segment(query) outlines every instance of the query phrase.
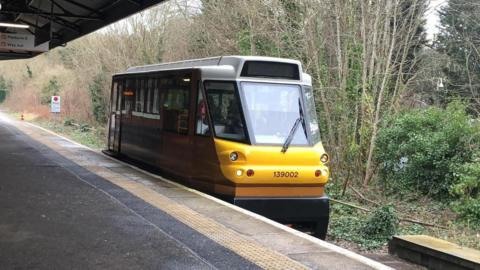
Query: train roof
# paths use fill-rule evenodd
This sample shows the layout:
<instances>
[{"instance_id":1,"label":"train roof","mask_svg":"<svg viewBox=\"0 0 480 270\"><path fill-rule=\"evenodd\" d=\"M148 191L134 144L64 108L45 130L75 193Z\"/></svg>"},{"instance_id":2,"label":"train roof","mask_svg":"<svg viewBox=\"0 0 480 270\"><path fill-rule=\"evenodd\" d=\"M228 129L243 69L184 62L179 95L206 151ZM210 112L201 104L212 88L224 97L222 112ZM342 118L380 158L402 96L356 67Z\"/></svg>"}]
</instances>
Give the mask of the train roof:
<instances>
[{"instance_id":1,"label":"train roof","mask_svg":"<svg viewBox=\"0 0 480 270\"><path fill-rule=\"evenodd\" d=\"M154 72L163 71L191 69L198 69L202 71L202 77L210 79L236 79L240 77L257 77L286 80L290 80L302 81L307 84L311 84L311 77L307 74L303 73L301 62L296 60L291 59L270 57L252 56L219 56L207 58L196 59L165 63L131 67L124 72L116 74L116 76L125 75L131 75ZM250 65L251 74L247 74L248 70L248 65ZM270 74L261 74L264 71Z\"/></svg>"}]
</instances>

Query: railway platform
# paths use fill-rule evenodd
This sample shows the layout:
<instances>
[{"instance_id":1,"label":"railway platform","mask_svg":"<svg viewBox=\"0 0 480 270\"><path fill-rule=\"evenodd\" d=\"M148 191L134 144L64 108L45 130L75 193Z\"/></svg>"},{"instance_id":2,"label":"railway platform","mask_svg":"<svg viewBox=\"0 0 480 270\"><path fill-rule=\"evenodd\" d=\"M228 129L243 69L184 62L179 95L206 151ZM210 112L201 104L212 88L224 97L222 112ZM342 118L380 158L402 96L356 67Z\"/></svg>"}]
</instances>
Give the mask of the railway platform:
<instances>
[{"instance_id":1,"label":"railway platform","mask_svg":"<svg viewBox=\"0 0 480 270\"><path fill-rule=\"evenodd\" d=\"M193 190L114 159L29 123L14 120L0 113L0 269L342 269L393 269L378 262L307 235L197 191Z\"/></svg>"}]
</instances>

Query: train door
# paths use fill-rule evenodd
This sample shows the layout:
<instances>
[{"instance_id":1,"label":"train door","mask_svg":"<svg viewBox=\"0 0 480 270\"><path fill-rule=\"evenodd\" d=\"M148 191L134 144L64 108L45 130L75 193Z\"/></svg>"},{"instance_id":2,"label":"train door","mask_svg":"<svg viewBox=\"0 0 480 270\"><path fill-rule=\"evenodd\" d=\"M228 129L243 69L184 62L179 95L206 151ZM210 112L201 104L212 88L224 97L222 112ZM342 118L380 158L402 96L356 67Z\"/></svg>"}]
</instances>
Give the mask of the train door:
<instances>
[{"instance_id":1,"label":"train door","mask_svg":"<svg viewBox=\"0 0 480 270\"><path fill-rule=\"evenodd\" d=\"M192 149L193 153L192 166L192 171L193 175L192 184L193 185L200 189L211 191L215 190L215 184L221 177L219 170L218 160L212 134L211 127L208 115L208 108L205 94L201 80L199 79L197 83L198 87L198 91L196 97L195 112L194 131L194 135L192 138Z\"/></svg>"},{"instance_id":2,"label":"train door","mask_svg":"<svg viewBox=\"0 0 480 270\"><path fill-rule=\"evenodd\" d=\"M161 167L170 173L178 176L186 181L191 173L190 168L191 153L190 136L192 132L189 121L192 113L190 107L192 100L192 84L191 82L192 76L190 72L175 72L175 74L163 75L160 79L160 87L164 95L161 108L162 124L162 148Z\"/></svg>"},{"instance_id":3,"label":"train door","mask_svg":"<svg viewBox=\"0 0 480 270\"><path fill-rule=\"evenodd\" d=\"M120 140L121 118L121 110L123 87L123 82L119 80L115 80L112 85L111 98L111 106L109 122L109 142L108 146L109 150L118 153L120 152Z\"/></svg>"},{"instance_id":4,"label":"train door","mask_svg":"<svg viewBox=\"0 0 480 270\"><path fill-rule=\"evenodd\" d=\"M132 134L132 113L135 106L135 92L136 88L135 83L135 79L130 77L131 78L126 78L123 82L122 91L118 91L121 96L121 116L120 114L121 121L120 138L121 150L122 154L127 155L132 155L132 138L135 134Z\"/></svg>"}]
</instances>

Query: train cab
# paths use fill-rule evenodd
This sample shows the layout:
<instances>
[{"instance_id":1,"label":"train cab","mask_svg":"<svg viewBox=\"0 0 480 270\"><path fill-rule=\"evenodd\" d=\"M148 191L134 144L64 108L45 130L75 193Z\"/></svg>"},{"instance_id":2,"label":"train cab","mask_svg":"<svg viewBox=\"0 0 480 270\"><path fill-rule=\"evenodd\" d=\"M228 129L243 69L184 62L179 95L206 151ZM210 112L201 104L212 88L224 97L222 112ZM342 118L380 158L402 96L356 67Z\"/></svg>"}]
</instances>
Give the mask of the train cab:
<instances>
[{"instance_id":1,"label":"train cab","mask_svg":"<svg viewBox=\"0 0 480 270\"><path fill-rule=\"evenodd\" d=\"M329 159L321 143L311 77L303 72L300 62L291 59L245 56L224 56L218 57L131 68L124 73L115 75L113 79L112 98L112 115L110 121L109 152L143 162L175 176L183 183L230 201L234 204L280 222L289 223L310 223L315 225L315 235L325 239L329 214L329 202L324 189L329 177L328 163Z\"/></svg>"}]
</instances>

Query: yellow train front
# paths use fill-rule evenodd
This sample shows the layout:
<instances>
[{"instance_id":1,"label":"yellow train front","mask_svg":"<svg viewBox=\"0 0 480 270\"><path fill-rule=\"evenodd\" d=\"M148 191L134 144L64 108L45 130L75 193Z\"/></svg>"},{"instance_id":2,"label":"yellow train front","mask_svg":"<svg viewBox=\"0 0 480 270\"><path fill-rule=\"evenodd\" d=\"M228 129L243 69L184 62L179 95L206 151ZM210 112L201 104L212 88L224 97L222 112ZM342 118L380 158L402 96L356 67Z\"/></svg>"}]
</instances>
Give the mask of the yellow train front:
<instances>
[{"instance_id":1,"label":"yellow train front","mask_svg":"<svg viewBox=\"0 0 480 270\"><path fill-rule=\"evenodd\" d=\"M125 73L115 75L112 91L112 116L110 120L109 151L118 155L139 161L174 175L183 183L226 199L239 206L283 223L313 224L315 236L325 238L329 217L329 201L324 189L329 177L328 163L329 159L321 143L310 75L304 74L298 61L287 59L245 56L225 56L220 57L132 68Z\"/></svg>"}]
</instances>

